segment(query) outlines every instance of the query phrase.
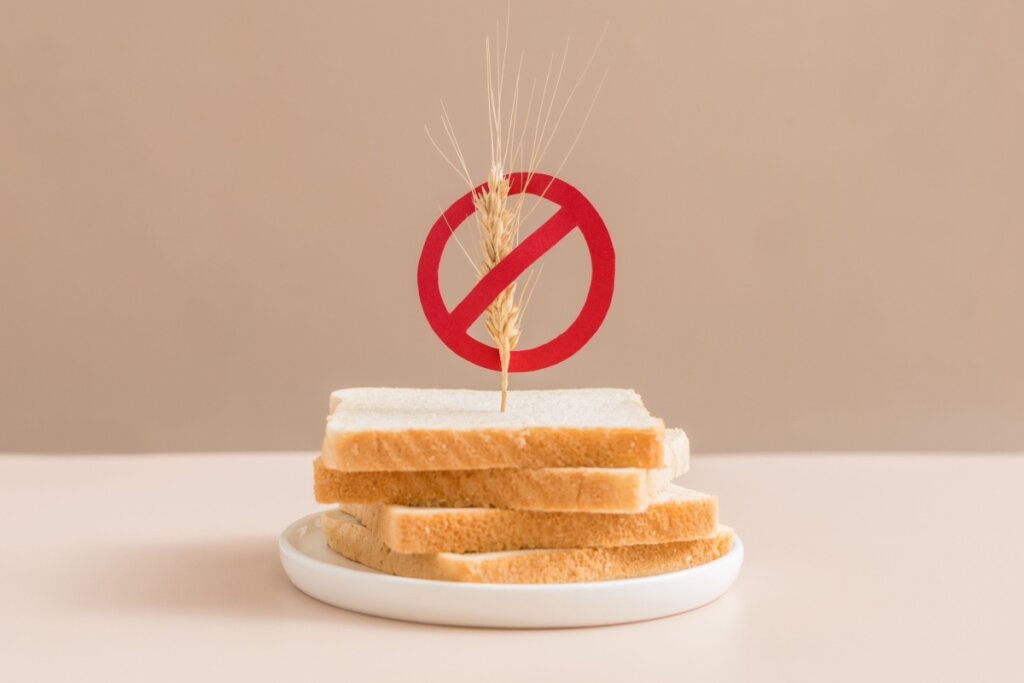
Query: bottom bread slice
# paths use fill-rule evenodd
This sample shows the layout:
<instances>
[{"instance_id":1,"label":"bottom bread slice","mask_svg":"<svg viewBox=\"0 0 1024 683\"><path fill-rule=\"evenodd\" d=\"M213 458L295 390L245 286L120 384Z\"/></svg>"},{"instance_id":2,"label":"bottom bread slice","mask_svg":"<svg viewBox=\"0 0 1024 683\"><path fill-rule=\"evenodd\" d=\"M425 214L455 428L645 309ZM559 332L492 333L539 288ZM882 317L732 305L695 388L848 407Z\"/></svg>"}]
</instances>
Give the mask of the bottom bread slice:
<instances>
[{"instance_id":1,"label":"bottom bread slice","mask_svg":"<svg viewBox=\"0 0 1024 683\"><path fill-rule=\"evenodd\" d=\"M329 511L322 516L322 527L329 546L344 557L374 569L405 577L439 580L482 583L561 583L608 580L653 575L690 568L718 559L731 549L733 536L731 529L720 525L709 537L688 541L603 548L524 550L468 554L443 553L429 554L404 554L393 551L354 518L339 511Z\"/></svg>"},{"instance_id":2,"label":"bottom bread slice","mask_svg":"<svg viewBox=\"0 0 1024 683\"><path fill-rule=\"evenodd\" d=\"M356 518L390 549L400 553L472 553L523 549L605 547L693 540L713 535L717 525L717 497L668 484L643 512L595 514L588 512L551 512L486 508L431 508L376 504L340 503L339 510Z\"/></svg>"}]
</instances>

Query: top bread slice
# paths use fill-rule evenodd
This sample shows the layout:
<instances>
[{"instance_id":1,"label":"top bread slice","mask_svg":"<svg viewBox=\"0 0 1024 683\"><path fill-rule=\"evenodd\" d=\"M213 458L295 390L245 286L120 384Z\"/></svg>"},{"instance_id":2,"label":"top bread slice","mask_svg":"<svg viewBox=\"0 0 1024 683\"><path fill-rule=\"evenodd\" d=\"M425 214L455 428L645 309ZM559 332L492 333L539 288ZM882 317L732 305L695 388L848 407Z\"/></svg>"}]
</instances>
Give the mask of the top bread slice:
<instances>
[{"instance_id":1,"label":"top bread slice","mask_svg":"<svg viewBox=\"0 0 1024 683\"><path fill-rule=\"evenodd\" d=\"M661 466L664 422L651 416L635 391L620 389L584 389L510 392L507 412L500 412L500 392L438 389L358 388L333 391L323 450L323 465L334 470L356 472L464 470L506 468L590 467L655 469Z\"/></svg>"}]
</instances>

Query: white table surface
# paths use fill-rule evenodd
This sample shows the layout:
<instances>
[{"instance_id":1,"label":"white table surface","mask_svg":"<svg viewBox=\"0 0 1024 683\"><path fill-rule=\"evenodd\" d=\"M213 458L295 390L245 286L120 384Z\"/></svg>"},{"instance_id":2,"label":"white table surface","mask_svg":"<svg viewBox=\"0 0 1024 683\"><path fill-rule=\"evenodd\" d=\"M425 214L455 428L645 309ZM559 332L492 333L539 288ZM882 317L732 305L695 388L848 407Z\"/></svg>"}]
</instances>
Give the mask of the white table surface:
<instances>
[{"instance_id":1,"label":"white table surface","mask_svg":"<svg viewBox=\"0 0 1024 683\"><path fill-rule=\"evenodd\" d=\"M585 629L536 631L480 630L403 623L351 613L318 603L293 588L278 565L276 535L291 521L312 511L310 454L47 456L0 455L0 681L159 681L206 680L683 681L1024 680L1024 455L697 455L683 485L719 494L723 521L735 527L746 544L746 565L735 587L719 601L691 613L645 623Z\"/></svg>"}]
</instances>

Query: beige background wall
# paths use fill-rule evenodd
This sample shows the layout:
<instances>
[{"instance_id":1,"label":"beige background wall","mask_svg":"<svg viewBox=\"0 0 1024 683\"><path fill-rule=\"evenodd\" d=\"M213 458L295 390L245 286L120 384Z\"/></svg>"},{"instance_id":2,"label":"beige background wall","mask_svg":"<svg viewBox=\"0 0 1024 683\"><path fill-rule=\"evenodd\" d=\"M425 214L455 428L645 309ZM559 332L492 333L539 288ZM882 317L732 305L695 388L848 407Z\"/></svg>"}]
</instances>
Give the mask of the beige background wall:
<instances>
[{"instance_id":1,"label":"beige background wall","mask_svg":"<svg viewBox=\"0 0 1024 683\"><path fill-rule=\"evenodd\" d=\"M504 2L362 3L219 2L3 2L0 21L0 451L108 451L212 449L311 449L317 446L329 389L352 385L495 386L495 377L456 358L432 335L420 311L413 278L422 240L439 211L465 190L425 140L424 122L439 131L437 98L444 97L479 177L484 173L482 38L504 12ZM618 248L619 278L611 316L588 348L558 368L513 378L515 388L621 384L641 391L654 411L691 432L696 450L837 449L1024 449L1024 4L959 0L952 2L515 2L512 52L526 48L525 74L537 74L572 33L568 73L576 75L607 20L608 34L545 167L554 171L605 68L608 79L584 135L561 175L585 191L606 218ZM543 341L576 313L588 274L580 240L568 240L550 254L527 320L525 345ZM446 262L445 289L453 298L469 287L470 272L458 252Z\"/></svg>"}]
</instances>

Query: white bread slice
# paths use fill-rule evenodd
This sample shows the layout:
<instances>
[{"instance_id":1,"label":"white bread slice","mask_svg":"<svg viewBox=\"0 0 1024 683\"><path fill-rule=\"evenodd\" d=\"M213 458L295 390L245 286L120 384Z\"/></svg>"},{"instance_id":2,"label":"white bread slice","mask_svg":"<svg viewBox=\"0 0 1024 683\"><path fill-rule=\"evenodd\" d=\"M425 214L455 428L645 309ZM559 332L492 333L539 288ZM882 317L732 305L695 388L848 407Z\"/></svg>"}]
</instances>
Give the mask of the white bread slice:
<instances>
[{"instance_id":1,"label":"white bread slice","mask_svg":"<svg viewBox=\"0 0 1024 683\"><path fill-rule=\"evenodd\" d=\"M651 503L644 512L628 514L595 514L587 512L546 512L474 508L423 508L391 505L340 503L339 509L355 518L391 550L405 554L440 553L475 553L523 549L605 547L685 541L711 536L717 526L717 497L669 484Z\"/></svg>"},{"instance_id":2,"label":"white bread slice","mask_svg":"<svg viewBox=\"0 0 1024 683\"><path fill-rule=\"evenodd\" d=\"M688 442L681 430L669 430L663 449L663 466L658 469L618 468L544 468L530 469L510 468L479 470L406 472L345 472L326 467L320 457L314 463L314 487L316 500L321 503L376 503L423 507L488 507L519 510L578 512L632 513L645 510L652 499L675 477L686 471L689 459Z\"/></svg>"},{"instance_id":3,"label":"white bread slice","mask_svg":"<svg viewBox=\"0 0 1024 683\"><path fill-rule=\"evenodd\" d=\"M324 462L327 467L347 471L407 471L485 469L516 467L622 467L657 468L660 463L664 422L651 416L635 391L620 389L584 389L510 392L507 412L501 413L499 391L379 388L353 388L332 392L325 438Z\"/></svg>"},{"instance_id":4,"label":"white bread slice","mask_svg":"<svg viewBox=\"0 0 1024 683\"><path fill-rule=\"evenodd\" d=\"M729 527L718 527L709 537L688 541L603 548L545 549L466 554L447 553L425 554L403 554L392 551L355 519L339 511L329 511L322 516L321 523L328 544L335 552L371 568L401 576L426 579L486 583L559 583L608 580L651 575L686 569L718 559L731 549L733 534Z\"/></svg>"}]
</instances>

